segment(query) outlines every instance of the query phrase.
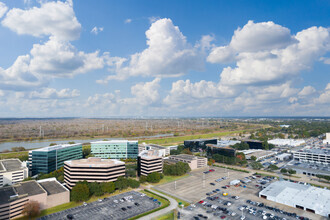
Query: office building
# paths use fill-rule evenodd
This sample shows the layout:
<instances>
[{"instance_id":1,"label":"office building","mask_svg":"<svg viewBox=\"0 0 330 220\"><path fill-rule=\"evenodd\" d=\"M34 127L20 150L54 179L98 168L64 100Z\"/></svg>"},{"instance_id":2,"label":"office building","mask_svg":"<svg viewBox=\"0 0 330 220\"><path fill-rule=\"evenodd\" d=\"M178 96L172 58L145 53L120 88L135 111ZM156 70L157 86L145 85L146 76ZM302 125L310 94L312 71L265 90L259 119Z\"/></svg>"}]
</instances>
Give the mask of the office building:
<instances>
[{"instance_id":1,"label":"office building","mask_svg":"<svg viewBox=\"0 0 330 220\"><path fill-rule=\"evenodd\" d=\"M220 147L233 146L233 145L241 143L241 141L235 140L218 140L217 145L218 146Z\"/></svg>"},{"instance_id":2,"label":"office building","mask_svg":"<svg viewBox=\"0 0 330 220\"><path fill-rule=\"evenodd\" d=\"M83 157L82 150L82 144L65 144L46 147L40 149L29 151L29 163L28 161L29 172L31 176L41 173L47 174L60 168L63 167L65 161L69 160L80 159Z\"/></svg>"},{"instance_id":3,"label":"office building","mask_svg":"<svg viewBox=\"0 0 330 220\"><path fill-rule=\"evenodd\" d=\"M0 187L11 185L20 182L24 179L28 177L28 168L27 168L25 163L23 163L18 159L6 159L4 160L0 160Z\"/></svg>"},{"instance_id":4,"label":"office building","mask_svg":"<svg viewBox=\"0 0 330 220\"><path fill-rule=\"evenodd\" d=\"M223 146L219 145L207 144L206 147L207 147L206 150L209 155L218 154L225 156L231 157L235 157L236 155L236 150L233 148L229 146Z\"/></svg>"},{"instance_id":5,"label":"office building","mask_svg":"<svg viewBox=\"0 0 330 220\"><path fill-rule=\"evenodd\" d=\"M250 160L252 156L254 156L256 157L256 161L261 160L265 158L267 158L277 154L278 153L274 151L270 151L258 149L252 149L248 150L244 150L238 151L244 153L246 159Z\"/></svg>"},{"instance_id":6,"label":"office building","mask_svg":"<svg viewBox=\"0 0 330 220\"><path fill-rule=\"evenodd\" d=\"M207 144L212 144L217 145L217 139L194 139L192 140L188 140L184 141L184 145L185 147L190 149L190 151L195 152L197 152L201 150L205 150Z\"/></svg>"},{"instance_id":7,"label":"office building","mask_svg":"<svg viewBox=\"0 0 330 220\"><path fill-rule=\"evenodd\" d=\"M109 141L103 141L91 142L91 153L96 157L107 159L125 159L129 158L136 159L138 155L139 150L138 147L138 141L118 140L113 140Z\"/></svg>"},{"instance_id":8,"label":"office building","mask_svg":"<svg viewBox=\"0 0 330 220\"><path fill-rule=\"evenodd\" d=\"M302 162L311 163L321 164L325 165L329 165L330 163L330 150L328 149L308 149L299 151L293 153L293 156L294 160Z\"/></svg>"},{"instance_id":9,"label":"office building","mask_svg":"<svg viewBox=\"0 0 330 220\"><path fill-rule=\"evenodd\" d=\"M147 150L156 150L164 157L170 155L170 147L166 147L158 145L152 144L141 143L143 144L139 145L139 155L142 151Z\"/></svg>"},{"instance_id":10,"label":"office building","mask_svg":"<svg viewBox=\"0 0 330 220\"><path fill-rule=\"evenodd\" d=\"M326 133L325 138L323 141L324 144L328 144L329 146L330 142L330 133Z\"/></svg>"},{"instance_id":11,"label":"office building","mask_svg":"<svg viewBox=\"0 0 330 220\"><path fill-rule=\"evenodd\" d=\"M286 161L292 159L292 154L286 153L281 153L283 154L276 155L275 158L276 160L281 161Z\"/></svg>"},{"instance_id":12,"label":"office building","mask_svg":"<svg viewBox=\"0 0 330 220\"><path fill-rule=\"evenodd\" d=\"M295 183L287 181L278 181L272 183L263 190L259 192L259 197L275 202L300 209L317 214L330 218L330 192L328 189L324 189L306 185Z\"/></svg>"},{"instance_id":13,"label":"office building","mask_svg":"<svg viewBox=\"0 0 330 220\"><path fill-rule=\"evenodd\" d=\"M262 142L263 141L255 140L244 140L243 142L247 143L248 144L250 149L263 149Z\"/></svg>"},{"instance_id":14,"label":"office building","mask_svg":"<svg viewBox=\"0 0 330 220\"><path fill-rule=\"evenodd\" d=\"M67 188L72 189L76 183L80 181L95 182L107 182L116 181L119 176L125 176L125 163L121 161L114 159L106 159L91 157L87 159L74 160L70 161L66 161L64 167L64 180L66 184Z\"/></svg>"},{"instance_id":15,"label":"office building","mask_svg":"<svg viewBox=\"0 0 330 220\"><path fill-rule=\"evenodd\" d=\"M158 172L162 173L163 171L163 160L162 155L163 157L163 152L158 150L143 150L139 155L137 160L138 168L138 176L142 176L141 175L147 176L149 174L154 172Z\"/></svg>"},{"instance_id":16,"label":"office building","mask_svg":"<svg viewBox=\"0 0 330 220\"><path fill-rule=\"evenodd\" d=\"M0 220L7 219L17 218L22 216L22 212L26 203L30 201L35 201L39 203L41 210L46 209L66 203L70 202L70 192L64 187L54 178L44 179L45 180L35 181L33 180L19 183L11 186L0 188Z\"/></svg>"},{"instance_id":17,"label":"office building","mask_svg":"<svg viewBox=\"0 0 330 220\"><path fill-rule=\"evenodd\" d=\"M163 161L171 164L172 163L173 163L181 162L188 163L191 169L192 170L193 170L205 167L207 166L207 158L203 157L200 157L192 155L185 154L181 154L179 155L172 155L167 158L167 159Z\"/></svg>"}]
</instances>

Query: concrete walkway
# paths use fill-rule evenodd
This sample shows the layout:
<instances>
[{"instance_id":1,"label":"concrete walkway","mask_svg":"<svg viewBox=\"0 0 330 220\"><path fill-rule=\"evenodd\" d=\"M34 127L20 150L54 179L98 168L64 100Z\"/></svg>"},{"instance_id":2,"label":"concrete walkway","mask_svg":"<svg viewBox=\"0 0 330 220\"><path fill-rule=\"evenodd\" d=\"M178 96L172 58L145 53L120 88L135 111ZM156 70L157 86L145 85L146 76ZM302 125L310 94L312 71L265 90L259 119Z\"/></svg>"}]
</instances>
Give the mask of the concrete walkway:
<instances>
[{"instance_id":1,"label":"concrete walkway","mask_svg":"<svg viewBox=\"0 0 330 220\"><path fill-rule=\"evenodd\" d=\"M160 193L155 191L151 189L148 190L154 193L161 196L166 198L170 201L170 205L167 207L156 212L150 214L146 216L139 218L141 220L149 220L151 219L167 213L178 207L178 205L177 201L172 198Z\"/></svg>"}]
</instances>

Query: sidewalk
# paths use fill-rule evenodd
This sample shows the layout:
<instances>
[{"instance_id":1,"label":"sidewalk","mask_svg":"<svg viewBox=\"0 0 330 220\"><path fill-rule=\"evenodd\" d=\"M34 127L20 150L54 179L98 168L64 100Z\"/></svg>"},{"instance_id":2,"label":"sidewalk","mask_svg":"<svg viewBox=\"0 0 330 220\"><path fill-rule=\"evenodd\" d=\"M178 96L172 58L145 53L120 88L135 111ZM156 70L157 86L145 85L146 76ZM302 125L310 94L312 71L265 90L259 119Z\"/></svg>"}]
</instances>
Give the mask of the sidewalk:
<instances>
[{"instance_id":1,"label":"sidewalk","mask_svg":"<svg viewBox=\"0 0 330 220\"><path fill-rule=\"evenodd\" d=\"M151 219L167 213L178 207L178 205L177 201L172 198L160 193L155 191L151 189L147 189L157 195L164 197L170 201L170 206L167 207L156 212L150 214L146 216L139 218L141 220L149 220Z\"/></svg>"}]
</instances>

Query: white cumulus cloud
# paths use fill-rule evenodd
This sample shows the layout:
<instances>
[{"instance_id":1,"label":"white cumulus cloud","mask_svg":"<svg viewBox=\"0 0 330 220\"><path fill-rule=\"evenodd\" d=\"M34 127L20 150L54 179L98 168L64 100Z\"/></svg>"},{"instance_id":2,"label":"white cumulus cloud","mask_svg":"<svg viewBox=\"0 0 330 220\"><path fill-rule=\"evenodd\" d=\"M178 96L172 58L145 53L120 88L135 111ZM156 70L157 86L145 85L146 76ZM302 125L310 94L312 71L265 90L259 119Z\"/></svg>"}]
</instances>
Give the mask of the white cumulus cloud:
<instances>
[{"instance_id":1,"label":"white cumulus cloud","mask_svg":"<svg viewBox=\"0 0 330 220\"><path fill-rule=\"evenodd\" d=\"M5 14L7 12L8 8L3 2L0 2L0 18L2 18Z\"/></svg>"},{"instance_id":2,"label":"white cumulus cloud","mask_svg":"<svg viewBox=\"0 0 330 220\"><path fill-rule=\"evenodd\" d=\"M53 88L45 88L40 91L35 91L31 92L28 94L28 98L35 99L65 99L72 98L80 96L80 94L79 90L75 89L71 90L72 89L65 89L59 90L59 91Z\"/></svg>"},{"instance_id":3,"label":"white cumulus cloud","mask_svg":"<svg viewBox=\"0 0 330 220\"><path fill-rule=\"evenodd\" d=\"M104 30L104 28L102 27L96 27L96 26L91 30L91 34L92 33L96 35Z\"/></svg>"}]
</instances>

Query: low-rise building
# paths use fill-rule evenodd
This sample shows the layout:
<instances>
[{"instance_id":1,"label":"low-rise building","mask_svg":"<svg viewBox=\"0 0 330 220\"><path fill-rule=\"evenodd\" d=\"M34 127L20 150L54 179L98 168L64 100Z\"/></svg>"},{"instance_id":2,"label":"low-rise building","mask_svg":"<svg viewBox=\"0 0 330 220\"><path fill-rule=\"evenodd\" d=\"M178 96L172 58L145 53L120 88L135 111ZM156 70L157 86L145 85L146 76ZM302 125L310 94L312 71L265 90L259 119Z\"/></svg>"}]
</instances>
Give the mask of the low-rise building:
<instances>
[{"instance_id":1,"label":"low-rise building","mask_svg":"<svg viewBox=\"0 0 330 220\"><path fill-rule=\"evenodd\" d=\"M286 161L292 159L292 154L287 153L283 153L283 154L276 155L275 158L277 160L282 161Z\"/></svg>"},{"instance_id":2,"label":"low-rise building","mask_svg":"<svg viewBox=\"0 0 330 220\"><path fill-rule=\"evenodd\" d=\"M323 141L324 144L328 144L329 146L330 142L330 133L326 133L325 138Z\"/></svg>"},{"instance_id":3,"label":"low-rise building","mask_svg":"<svg viewBox=\"0 0 330 220\"><path fill-rule=\"evenodd\" d=\"M328 189L324 189L306 185L304 185L287 181L278 181L272 183L263 190L259 192L259 197L282 204L300 209L317 214L330 218L330 192Z\"/></svg>"},{"instance_id":4,"label":"low-rise building","mask_svg":"<svg viewBox=\"0 0 330 220\"><path fill-rule=\"evenodd\" d=\"M236 155L236 149L233 148L229 146L223 146L219 145L207 144L207 149L206 151L210 154L217 154L230 157L235 157Z\"/></svg>"},{"instance_id":5,"label":"low-rise building","mask_svg":"<svg viewBox=\"0 0 330 220\"><path fill-rule=\"evenodd\" d=\"M139 154L137 162L138 166L138 176L144 175L145 176L146 176L151 173L155 172L159 172L162 173L163 171L163 153L162 151L154 150L144 150Z\"/></svg>"},{"instance_id":6,"label":"low-rise building","mask_svg":"<svg viewBox=\"0 0 330 220\"><path fill-rule=\"evenodd\" d=\"M164 157L170 155L170 148L168 147L164 147L159 145L151 144L141 143L143 144L139 145L139 155L142 151L147 150L157 150L159 154L160 152L163 158Z\"/></svg>"},{"instance_id":7,"label":"low-rise building","mask_svg":"<svg viewBox=\"0 0 330 220\"><path fill-rule=\"evenodd\" d=\"M122 140L112 140L108 141L103 141L91 142L91 154L92 154L96 157L102 158L105 159L128 159L126 158L136 159L138 155L139 151L138 145L138 141Z\"/></svg>"},{"instance_id":8,"label":"low-rise building","mask_svg":"<svg viewBox=\"0 0 330 220\"><path fill-rule=\"evenodd\" d=\"M54 178L50 178L39 181L28 181L19 183L11 186L0 188L0 220L6 219L10 219L22 216L22 212L26 203L30 201L35 201L39 203L41 210L49 208L66 203L70 202L70 192L64 187Z\"/></svg>"},{"instance_id":9,"label":"low-rise building","mask_svg":"<svg viewBox=\"0 0 330 220\"><path fill-rule=\"evenodd\" d=\"M56 170L64 166L64 161L68 160L79 159L83 158L82 149L82 144L78 143L76 144L66 144L51 146L29 151L29 159L28 163L29 171L29 175L32 176L41 173L47 174Z\"/></svg>"},{"instance_id":10,"label":"low-rise building","mask_svg":"<svg viewBox=\"0 0 330 220\"><path fill-rule=\"evenodd\" d=\"M248 144L250 149L263 149L263 143L262 141L250 139L251 140L245 140L241 141L244 142Z\"/></svg>"},{"instance_id":11,"label":"low-rise building","mask_svg":"<svg viewBox=\"0 0 330 220\"><path fill-rule=\"evenodd\" d=\"M169 158L165 160L166 162L171 163L181 162L188 163L191 169L192 170L193 170L205 167L207 166L207 158L204 157L200 157L192 155L185 154L181 154L179 155L172 155L168 157Z\"/></svg>"},{"instance_id":12,"label":"low-rise building","mask_svg":"<svg viewBox=\"0 0 330 220\"><path fill-rule=\"evenodd\" d=\"M18 159L6 159L4 160L0 160L0 187L11 185L20 182L24 179L28 177L28 168L27 168L25 163L23 163Z\"/></svg>"},{"instance_id":13,"label":"low-rise building","mask_svg":"<svg viewBox=\"0 0 330 220\"><path fill-rule=\"evenodd\" d=\"M297 151L293 153L293 156L294 160L300 161L300 162L315 163L319 164L328 165L330 164L330 149L317 149L313 148L315 149L309 149Z\"/></svg>"},{"instance_id":14,"label":"low-rise building","mask_svg":"<svg viewBox=\"0 0 330 220\"><path fill-rule=\"evenodd\" d=\"M192 152L196 152L202 149L206 149L206 145L208 144L212 144L217 145L217 139L213 138L215 139L200 139L186 140L184 141L184 145L185 147L190 149Z\"/></svg>"},{"instance_id":15,"label":"low-rise building","mask_svg":"<svg viewBox=\"0 0 330 220\"><path fill-rule=\"evenodd\" d=\"M121 161L114 159L104 159L93 157L86 159L74 160L70 161L66 161L64 167L64 180L66 184L67 188L72 189L78 181L97 182L107 182L116 181L119 176L125 176L125 163Z\"/></svg>"},{"instance_id":16,"label":"low-rise building","mask_svg":"<svg viewBox=\"0 0 330 220\"><path fill-rule=\"evenodd\" d=\"M299 146L303 144L305 144L305 140L301 139L273 139L268 141L269 144L273 144L273 145L282 147L283 146L295 147Z\"/></svg>"},{"instance_id":17,"label":"low-rise building","mask_svg":"<svg viewBox=\"0 0 330 220\"><path fill-rule=\"evenodd\" d=\"M244 153L246 159L251 159L252 156L254 156L258 159L255 160L261 160L265 158L270 157L277 154L278 153L274 151L270 151L258 149L249 149L251 150L246 150L238 151Z\"/></svg>"}]
</instances>

